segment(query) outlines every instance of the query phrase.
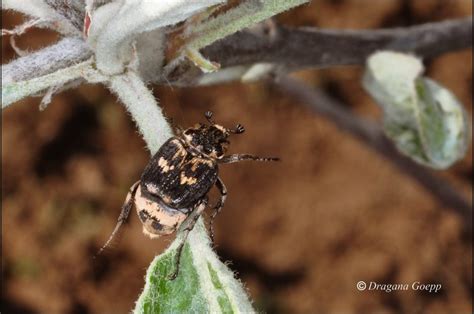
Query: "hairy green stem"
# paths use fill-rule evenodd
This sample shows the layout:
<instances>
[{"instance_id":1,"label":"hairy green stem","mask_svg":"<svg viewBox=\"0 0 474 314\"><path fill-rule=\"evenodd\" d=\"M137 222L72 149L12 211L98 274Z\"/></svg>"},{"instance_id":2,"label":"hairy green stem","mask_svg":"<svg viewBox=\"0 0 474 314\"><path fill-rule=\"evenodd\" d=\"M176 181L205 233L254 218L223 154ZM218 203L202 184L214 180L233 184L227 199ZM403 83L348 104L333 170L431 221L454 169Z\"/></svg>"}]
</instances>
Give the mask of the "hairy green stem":
<instances>
[{"instance_id":1,"label":"hairy green stem","mask_svg":"<svg viewBox=\"0 0 474 314\"><path fill-rule=\"evenodd\" d=\"M250 313L255 312L242 285L234 276L233 272L226 267L219 259L213 250L201 218L189 235L182 254L180 271L176 280L170 280L169 276L175 268L175 259L176 249L183 239L180 231L175 240L166 251L156 257L150 265L147 271L144 289L137 302L134 313L241 313ZM130 71L125 74L112 77L109 86L119 97L131 114L144 138L152 154L172 135L172 131L154 97L143 81L136 73Z\"/></svg>"},{"instance_id":2,"label":"hairy green stem","mask_svg":"<svg viewBox=\"0 0 474 314\"><path fill-rule=\"evenodd\" d=\"M2 109L17 101L29 96L36 94L51 87L57 86L61 86L67 83L83 76L84 72L90 68L93 61L90 60L65 68L49 74L31 79L27 79L22 81L12 81L2 84Z\"/></svg>"},{"instance_id":3,"label":"hairy green stem","mask_svg":"<svg viewBox=\"0 0 474 314\"><path fill-rule=\"evenodd\" d=\"M134 72L130 71L125 74L114 76L110 79L110 89L116 93L136 122L141 133L151 153L154 154L168 138L173 136L172 130L165 118L162 111L150 90L146 86L140 77Z\"/></svg>"}]
</instances>

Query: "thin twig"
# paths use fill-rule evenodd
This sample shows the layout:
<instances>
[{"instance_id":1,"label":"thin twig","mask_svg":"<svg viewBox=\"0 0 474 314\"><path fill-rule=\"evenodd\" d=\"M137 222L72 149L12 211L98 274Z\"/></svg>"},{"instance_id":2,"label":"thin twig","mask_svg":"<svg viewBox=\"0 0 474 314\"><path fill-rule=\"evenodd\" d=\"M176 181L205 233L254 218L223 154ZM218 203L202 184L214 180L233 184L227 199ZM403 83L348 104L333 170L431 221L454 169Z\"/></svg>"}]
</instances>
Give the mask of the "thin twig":
<instances>
[{"instance_id":1,"label":"thin twig","mask_svg":"<svg viewBox=\"0 0 474 314\"><path fill-rule=\"evenodd\" d=\"M203 55L213 61L218 62L224 67L261 62L284 64L293 68L322 67L341 65L347 65L364 64L367 57L375 51L385 49L414 53L425 58L433 57L447 52L472 47L472 17L465 18L425 24L402 28L370 30L337 30L313 28L298 28L278 27L276 36L267 36L268 31L259 32L251 31L239 32L213 44L203 50Z\"/></svg>"},{"instance_id":2,"label":"thin twig","mask_svg":"<svg viewBox=\"0 0 474 314\"><path fill-rule=\"evenodd\" d=\"M377 124L362 118L357 117L347 110L343 104L317 89L313 89L303 83L288 77L279 77L275 82L279 88L315 112L336 124L338 128L356 137L369 147L385 157L406 174L412 177L434 197L449 209L452 210L463 219L467 231L472 234L472 205L446 181L436 175L431 171L415 163L408 158L400 154L388 138L385 137L382 130Z\"/></svg>"}]
</instances>

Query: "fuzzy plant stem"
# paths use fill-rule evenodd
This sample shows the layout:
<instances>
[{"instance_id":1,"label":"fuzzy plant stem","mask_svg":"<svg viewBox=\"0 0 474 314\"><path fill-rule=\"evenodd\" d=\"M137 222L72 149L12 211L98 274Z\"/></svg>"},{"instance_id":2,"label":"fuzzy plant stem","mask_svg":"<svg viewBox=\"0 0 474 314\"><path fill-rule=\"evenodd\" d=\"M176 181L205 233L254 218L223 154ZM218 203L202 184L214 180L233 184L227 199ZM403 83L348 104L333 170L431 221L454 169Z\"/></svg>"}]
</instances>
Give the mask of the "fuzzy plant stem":
<instances>
[{"instance_id":1,"label":"fuzzy plant stem","mask_svg":"<svg viewBox=\"0 0 474 314\"><path fill-rule=\"evenodd\" d=\"M234 276L233 272L223 264L213 250L202 219L200 219L190 233L187 240L182 254L180 271L176 280L170 280L169 275L175 268L176 249L182 240L183 233L179 232L175 240L166 251L154 258L147 271L144 289L137 302L133 313L180 313L184 312L205 313L253 313L254 311L243 286ZM144 138L151 153L154 154L165 141L173 135L171 128L166 120L151 91L147 87L139 75L131 70L124 74L111 77L109 81L109 87L119 98L123 102L137 124L140 131Z\"/></svg>"},{"instance_id":2,"label":"fuzzy plant stem","mask_svg":"<svg viewBox=\"0 0 474 314\"><path fill-rule=\"evenodd\" d=\"M139 75L132 71L129 71L122 75L113 76L110 80L110 88L119 98L123 103L137 124L140 131L151 153L154 154L164 143L168 139L173 136L172 130L165 118L162 111L152 93L147 87Z\"/></svg>"}]
</instances>

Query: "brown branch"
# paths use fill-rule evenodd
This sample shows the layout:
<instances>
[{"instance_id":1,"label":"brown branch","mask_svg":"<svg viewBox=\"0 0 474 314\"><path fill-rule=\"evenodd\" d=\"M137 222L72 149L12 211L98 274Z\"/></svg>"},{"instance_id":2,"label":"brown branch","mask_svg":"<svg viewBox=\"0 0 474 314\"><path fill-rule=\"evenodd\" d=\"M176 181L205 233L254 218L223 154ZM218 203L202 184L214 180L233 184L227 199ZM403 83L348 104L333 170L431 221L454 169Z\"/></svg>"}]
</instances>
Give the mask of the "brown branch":
<instances>
[{"instance_id":1,"label":"brown branch","mask_svg":"<svg viewBox=\"0 0 474 314\"><path fill-rule=\"evenodd\" d=\"M263 30L260 35L256 32L247 31L237 33L213 44L204 49L203 54L211 60L218 62L224 67L261 62L284 64L294 68L363 64L370 54L378 50L394 50L414 53L425 58L433 57L447 52L472 47L472 17L466 18L426 24L404 28L400 28L373 30L335 30L312 28L295 28L281 27L276 29L276 34L272 36L264 36L268 31Z\"/></svg>"},{"instance_id":2,"label":"brown branch","mask_svg":"<svg viewBox=\"0 0 474 314\"><path fill-rule=\"evenodd\" d=\"M323 116L337 125L338 129L342 130L354 136L369 147L385 157L406 174L412 177L420 185L426 189L435 198L449 209L453 210L457 214L464 220L466 231L472 234L472 205L446 181L435 175L432 171L417 164L399 153L390 140L385 137L380 127L376 124L365 119L357 117L347 110L343 104L319 90L310 88L303 83L287 77L280 77L275 82L279 88L298 101L305 105L318 114Z\"/></svg>"},{"instance_id":3,"label":"brown branch","mask_svg":"<svg viewBox=\"0 0 474 314\"><path fill-rule=\"evenodd\" d=\"M304 68L325 67L344 65L363 65L367 57L372 53L379 50L391 50L414 53L423 58L430 58L438 56L444 53L472 47L472 30L473 24L472 17L464 18L400 28L371 30L334 30L314 28L292 28L281 26L275 26L270 23L262 23L257 27L234 34L203 49L202 54L210 60L221 64L222 68L254 64L263 62L277 64L285 67L290 71ZM185 86L194 85L203 74L188 62L183 60L177 66L167 70L167 83Z\"/></svg>"}]
</instances>

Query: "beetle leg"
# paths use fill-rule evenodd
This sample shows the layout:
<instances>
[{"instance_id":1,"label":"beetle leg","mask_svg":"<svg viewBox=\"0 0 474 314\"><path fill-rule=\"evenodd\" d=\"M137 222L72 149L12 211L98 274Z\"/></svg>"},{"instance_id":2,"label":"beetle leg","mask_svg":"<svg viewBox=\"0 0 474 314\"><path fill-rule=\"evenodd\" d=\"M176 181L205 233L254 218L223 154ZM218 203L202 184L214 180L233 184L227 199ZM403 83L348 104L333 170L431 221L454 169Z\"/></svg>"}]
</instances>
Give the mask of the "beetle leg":
<instances>
[{"instance_id":1,"label":"beetle leg","mask_svg":"<svg viewBox=\"0 0 474 314\"><path fill-rule=\"evenodd\" d=\"M231 155L225 156L221 159L217 161L220 163L225 163L223 164L232 163L248 160L261 161L278 161L281 159L274 157L260 157L248 154L235 154Z\"/></svg>"},{"instance_id":2,"label":"beetle leg","mask_svg":"<svg viewBox=\"0 0 474 314\"><path fill-rule=\"evenodd\" d=\"M214 232L213 223L215 218L219 213L223 207L226 199L227 197L227 190L222 180L218 177L217 176L216 186L219 190L221 195L219 200L217 204L213 208L214 210L210 218L210 234L211 242L214 242Z\"/></svg>"},{"instance_id":3,"label":"beetle leg","mask_svg":"<svg viewBox=\"0 0 474 314\"><path fill-rule=\"evenodd\" d=\"M138 187L139 187L140 181L135 182L130 189L122 208L121 212L118 218L118 221L112 233L109 238L106 242L100 249L96 255L96 256L100 254L110 243L124 222L126 222L129 216L131 209L133 206L135 195L136 192Z\"/></svg>"},{"instance_id":4,"label":"beetle leg","mask_svg":"<svg viewBox=\"0 0 474 314\"><path fill-rule=\"evenodd\" d=\"M168 277L169 280L173 280L176 279L179 273L181 260L182 252L188 236L190 232L194 227L203 210L204 210L207 203L207 197L200 202L196 206L193 210L185 223L187 224L183 230L184 234L181 242L178 247L176 251L175 258L175 270Z\"/></svg>"}]
</instances>

